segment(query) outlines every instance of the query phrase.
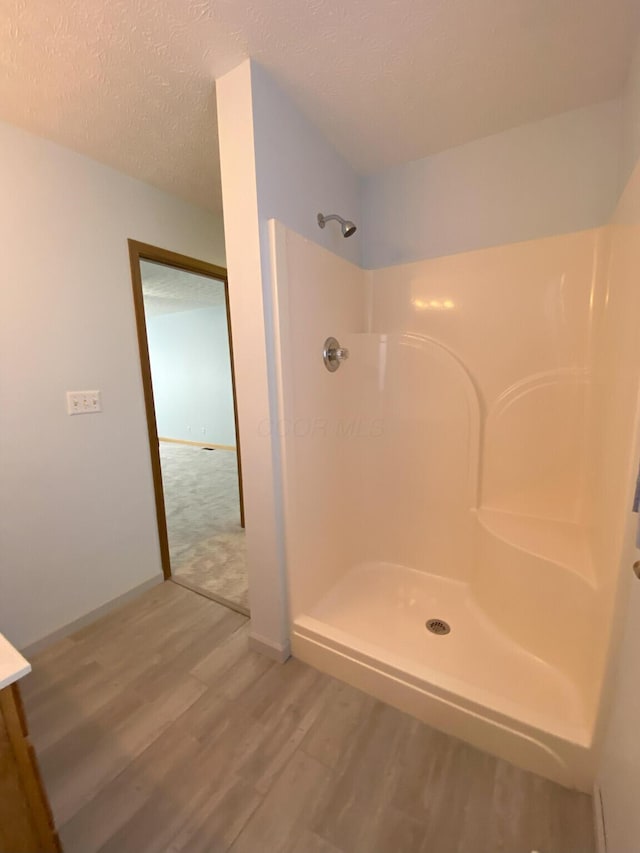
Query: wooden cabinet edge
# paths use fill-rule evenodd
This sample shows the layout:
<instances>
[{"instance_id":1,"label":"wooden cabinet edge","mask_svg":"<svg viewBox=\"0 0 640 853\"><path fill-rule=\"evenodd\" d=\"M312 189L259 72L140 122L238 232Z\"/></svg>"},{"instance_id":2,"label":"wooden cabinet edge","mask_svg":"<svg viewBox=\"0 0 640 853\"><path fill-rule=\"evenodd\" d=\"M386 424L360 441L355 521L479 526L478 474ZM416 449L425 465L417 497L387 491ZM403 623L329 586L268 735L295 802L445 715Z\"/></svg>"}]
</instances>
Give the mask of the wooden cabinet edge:
<instances>
[{"instance_id":1,"label":"wooden cabinet edge","mask_svg":"<svg viewBox=\"0 0 640 853\"><path fill-rule=\"evenodd\" d=\"M18 685L14 683L0 690L0 709L13 753L25 799L30 812L30 816L35 830L42 853L62 853L62 848L55 827L52 813L43 783L34 748L29 739L27 721Z\"/></svg>"}]
</instances>

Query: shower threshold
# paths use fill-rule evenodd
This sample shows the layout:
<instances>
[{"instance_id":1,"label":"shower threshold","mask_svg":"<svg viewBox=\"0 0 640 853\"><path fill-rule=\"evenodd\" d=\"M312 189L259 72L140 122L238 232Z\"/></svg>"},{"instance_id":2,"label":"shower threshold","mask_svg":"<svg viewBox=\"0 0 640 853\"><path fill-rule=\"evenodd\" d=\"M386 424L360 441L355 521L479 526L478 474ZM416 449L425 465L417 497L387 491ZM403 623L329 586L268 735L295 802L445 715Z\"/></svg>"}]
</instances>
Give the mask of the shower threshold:
<instances>
[{"instance_id":1,"label":"shower threshold","mask_svg":"<svg viewBox=\"0 0 640 853\"><path fill-rule=\"evenodd\" d=\"M397 565L374 563L354 567L307 613L296 618L292 632L293 655L442 730L512 762L569 786L587 790L591 783L590 727L584 702L576 685L563 673L533 655L500 631L474 602L466 584ZM446 624L450 631L432 633L425 626L430 619Z\"/></svg>"}]
</instances>

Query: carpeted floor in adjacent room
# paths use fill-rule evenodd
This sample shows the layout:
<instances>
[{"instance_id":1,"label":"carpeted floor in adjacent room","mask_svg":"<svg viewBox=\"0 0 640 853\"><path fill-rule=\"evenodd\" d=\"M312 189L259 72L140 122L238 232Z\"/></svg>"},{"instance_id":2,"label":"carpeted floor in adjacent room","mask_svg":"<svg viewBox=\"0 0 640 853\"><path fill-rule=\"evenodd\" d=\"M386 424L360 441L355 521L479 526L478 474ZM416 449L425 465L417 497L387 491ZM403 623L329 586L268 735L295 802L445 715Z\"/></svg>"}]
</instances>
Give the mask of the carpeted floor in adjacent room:
<instances>
[{"instance_id":1,"label":"carpeted floor in adjacent room","mask_svg":"<svg viewBox=\"0 0 640 853\"><path fill-rule=\"evenodd\" d=\"M245 534L240 525L240 516L236 452L224 450L206 450L201 448L161 441L160 450L172 572L175 579L184 581L202 590L248 609L248 588L246 567Z\"/></svg>"}]
</instances>

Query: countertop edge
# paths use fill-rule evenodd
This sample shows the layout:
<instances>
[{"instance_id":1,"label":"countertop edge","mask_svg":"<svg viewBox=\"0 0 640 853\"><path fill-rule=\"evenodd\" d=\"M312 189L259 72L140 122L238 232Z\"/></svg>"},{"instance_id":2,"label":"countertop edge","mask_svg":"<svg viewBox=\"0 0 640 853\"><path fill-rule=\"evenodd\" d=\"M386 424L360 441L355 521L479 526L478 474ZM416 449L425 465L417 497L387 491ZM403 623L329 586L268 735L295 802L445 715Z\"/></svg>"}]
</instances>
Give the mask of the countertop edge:
<instances>
[{"instance_id":1,"label":"countertop edge","mask_svg":"<svg viewBox=\"0 0 640 853\"><path fill-rule=\"evenodd\" d=\"M32 666L20 653L1 633L0 636L0 690L11 685L31 672Z\"/></svg>"}]
</instances>

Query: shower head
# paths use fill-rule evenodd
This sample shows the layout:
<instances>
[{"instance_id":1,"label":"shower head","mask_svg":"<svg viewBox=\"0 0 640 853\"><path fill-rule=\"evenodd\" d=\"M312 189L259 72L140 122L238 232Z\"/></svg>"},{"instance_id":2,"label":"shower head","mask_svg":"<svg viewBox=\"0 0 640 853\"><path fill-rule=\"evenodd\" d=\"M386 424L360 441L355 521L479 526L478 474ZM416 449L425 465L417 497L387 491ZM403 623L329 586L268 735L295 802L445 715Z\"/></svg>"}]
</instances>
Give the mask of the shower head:
<instances>
[{"instance_id":1,"label":"shower head","mask_svg":"<svg viewBox=\"0 0 640 853\"><path fill-rule=\"evenodd\" d=\"M352 236L357 230L356 225L351 221L346 220L336 214L324 215L322 213L318 213L317 218L318 224L320 228L324 228L327 221L334 220L338 221L341 226L342 235L346 238Z\"/></svg>"}]
</instances>

